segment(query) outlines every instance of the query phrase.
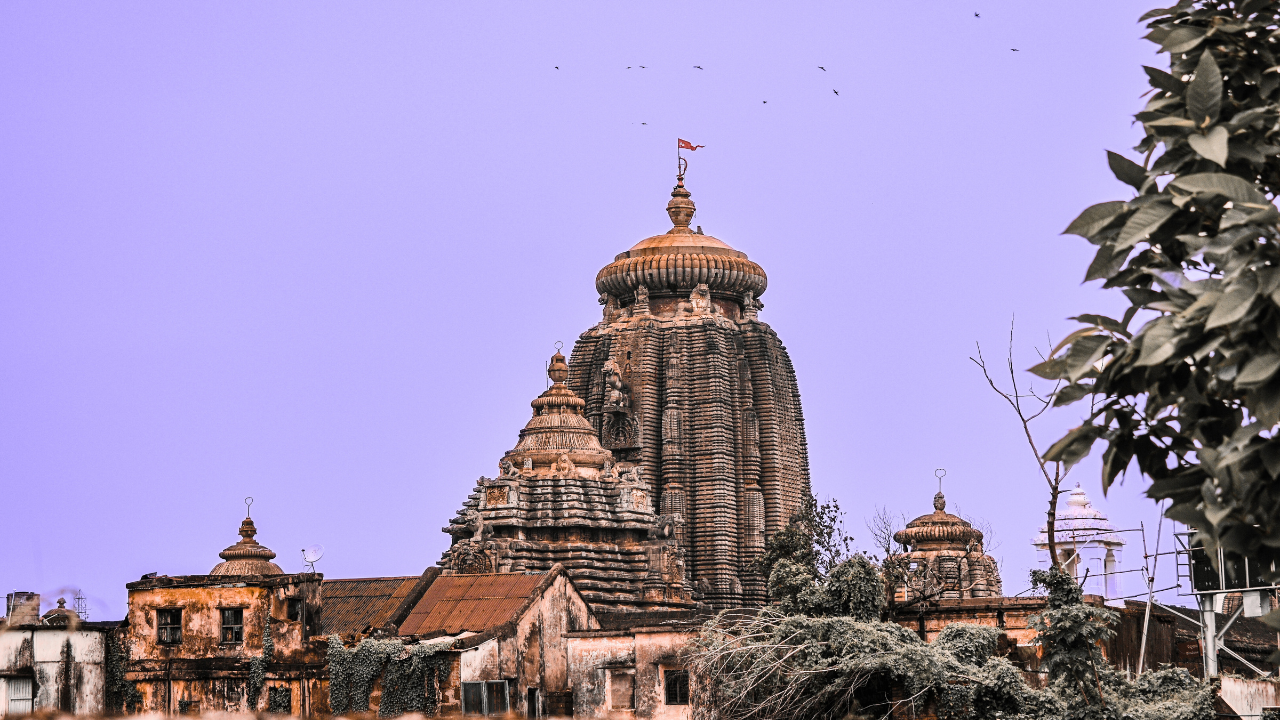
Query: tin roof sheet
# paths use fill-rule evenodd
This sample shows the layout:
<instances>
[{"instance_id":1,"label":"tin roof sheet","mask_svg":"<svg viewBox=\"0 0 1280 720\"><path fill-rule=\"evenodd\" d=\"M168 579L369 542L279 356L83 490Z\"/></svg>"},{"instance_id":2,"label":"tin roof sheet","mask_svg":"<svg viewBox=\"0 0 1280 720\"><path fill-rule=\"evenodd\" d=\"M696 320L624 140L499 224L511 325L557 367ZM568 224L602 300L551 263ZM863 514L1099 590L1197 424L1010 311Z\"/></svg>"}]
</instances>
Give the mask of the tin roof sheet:
<instances>
[{"instance_id":1,"label":"tin roof sheet","mask_svg":"<svg viewBox=\"0 0 1280 720\"><path fill-rule=\"evenodd\" d=\"M544 574L500 573L496 574L444 575L437 577L400 627L400 635L457 634L465 631L480 633L512 620L532 595L544 578Z\"/></svg>"},{"instance_id":2,"label":"tin roof sheet","mask_svg":"<svg viewBox=\"0 0 1280 720\"><path fill-rule=\"evenodd\" d=\"M360 633L370 626L377 627L385 625L394 611L405 599L422 578L418 576L345 579L325 579L322 584L323 609L321 618L324 634L336 634Z\"/></svg>"}]
</instances>

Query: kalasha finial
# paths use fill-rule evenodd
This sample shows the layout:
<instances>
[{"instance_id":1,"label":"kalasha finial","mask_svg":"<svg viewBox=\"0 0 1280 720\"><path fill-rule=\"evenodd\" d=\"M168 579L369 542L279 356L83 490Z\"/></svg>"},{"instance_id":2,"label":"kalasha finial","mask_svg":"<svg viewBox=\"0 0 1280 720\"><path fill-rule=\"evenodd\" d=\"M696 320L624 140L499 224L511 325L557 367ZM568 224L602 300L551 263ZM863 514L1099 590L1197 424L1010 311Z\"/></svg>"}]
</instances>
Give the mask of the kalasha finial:
<instances>
[{"instance_id":1,"label":"kalasha finial","mask_svg":"<svg viewBox=\"0 0 1280 720\"><path fill-rule=\"evenodd\" d=\"M696 207L690 198L690 192L683 186L683 175L677 175L677 184L671 193L672 198L667 205L667 212L674 226L670 233L692 234L690 223L696 211Z\"/></svg>"},{"instance_id":2,"label":"kalasha finial","mask_svg":"<svg viewBox=\"0 0 1280 720\"><path fill-rule=\"evenodd\" d=\"M548 366L548 377L555 383L559 384L564 382L568 376L568 368L564 357L560 351L563 342L557 341L556 346L556 352L552 357Z\"/></svg>"}]
</instances>

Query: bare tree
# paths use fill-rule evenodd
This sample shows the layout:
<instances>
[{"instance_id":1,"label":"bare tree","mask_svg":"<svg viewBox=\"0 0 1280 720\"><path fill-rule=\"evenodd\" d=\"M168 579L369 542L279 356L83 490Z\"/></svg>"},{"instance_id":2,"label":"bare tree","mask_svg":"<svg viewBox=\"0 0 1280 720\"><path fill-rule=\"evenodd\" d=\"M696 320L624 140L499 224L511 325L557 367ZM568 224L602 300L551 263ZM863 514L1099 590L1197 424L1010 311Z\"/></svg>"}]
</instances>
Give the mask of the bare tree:
<instances>
[{"instance_id":1,"label":"bare tree","mask_svg":"<svg viewBox=\"0 0 1280 720\"><path fill-rule=\"evenodd\" d=\"M1053 390L1043 395L1039 394L1029 385L1025 393L1020 391L1013 362L1014 322L1011 322L1007 362L1007 368L1012 390L1003 390L995 383L984 360L979 342L977 344L977 357L969 357L981 370L990 387L1009 404L1017 416L1030 449L1050 492L1046 530L1050 558L1052 567L1060 567L1055 538L1056 513L1062 483L1071 469L1060 462L1046 461L1039 450L1031 430L1031 423L1045 413L1053 404L1054 395L1061 385L1061 381L1055 384Z\"/></svg>"}]
</instances>

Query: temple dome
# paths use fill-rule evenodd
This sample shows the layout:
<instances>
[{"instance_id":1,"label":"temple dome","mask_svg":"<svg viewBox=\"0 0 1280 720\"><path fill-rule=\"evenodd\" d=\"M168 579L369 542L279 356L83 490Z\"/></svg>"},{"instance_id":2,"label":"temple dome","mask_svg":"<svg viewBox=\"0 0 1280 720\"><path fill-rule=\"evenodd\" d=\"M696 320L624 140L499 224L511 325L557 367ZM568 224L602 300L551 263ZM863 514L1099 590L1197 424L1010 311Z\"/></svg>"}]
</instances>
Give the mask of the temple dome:
<instances>
[{"instance_id":1,"label":"temple dome","mask_svg":"<svg viewBox=\"0 0 1280 720\"><path fill-rule=\"evenodd\" d=\"M255 541L256 529L251 518L247 517L240 526L239 533L242 539L218 554L224 560L210 571L209 575L279 575L284 574L279 566L270 561L276 557L276 553Z\"/></svg>"},{"instance_id":2,"label":"temple dome","mask_svg":"<svg viewBox=\"0 0 1280 720\"><path fill-rule=\"evenodd\" d=\"M983 533L961 518L945 512L945 496L940 492L935 495L934 502L935 512L921 516L908 523L905 528L894 534L894 541L914 549L950 549L965 550L973 544L980 544L983 540Z\"/></svg>"},{"instance_id":3,"label":"temple dome","mask_svg":"<svg viewBox=\"0 0 1280 720\"><path fill-rule=\"evenodd\" d=\"M633 297L637 287L644 285L652 295L686 294L699 284L706 284L712 295L731 296L740 299L743 293L750 292L758 299L767 287L767 277L763 268L721 240L689 229L695 208L681 177L673 190L666 210L674 225L668 232L644 239L630 249L616 256L614 261L599 271L596 280L596 291L625 300Z\"/></svg>"},{"instance_id":4,"label":"temple dome","mask_svg":"<svg viewBox=\"0 0 1280 720\"><path fill-rule=\"evenodd\" d=\"M1096 543L1119 546L1125 544L1104 513L1093 507L1085 491L1078 485L1068 493L1065 509L1060 508L1055 517L1055 537L1060 544L1073 535L1084 537ZM1043 523L1033 542L1035 546L1048 548L1047 523Z\"/></svg>"}]
</instances>

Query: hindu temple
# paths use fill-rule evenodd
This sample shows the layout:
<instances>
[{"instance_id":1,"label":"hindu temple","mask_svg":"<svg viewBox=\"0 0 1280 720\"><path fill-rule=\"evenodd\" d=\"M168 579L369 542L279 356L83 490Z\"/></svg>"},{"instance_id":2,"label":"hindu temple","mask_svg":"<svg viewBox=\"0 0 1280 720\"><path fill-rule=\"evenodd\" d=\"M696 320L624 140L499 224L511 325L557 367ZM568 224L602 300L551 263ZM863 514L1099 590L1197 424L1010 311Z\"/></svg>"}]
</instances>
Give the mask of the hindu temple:
<instances>
[{"instance_id":1,"label":"hindu temple","mask_svg":"<svg viewBox=\"0 0 1280 720\"><path fill-rule=\"evenodd\" d=\"M673 227L620 253L597 274L595 285L604 314L600 322L580 335L567 362L558 352L548 367L553 386L533 402L533 414L515 447L501 458L497 478L482 478L447 529L454 542L442 561L446 573L543 571L560 561L596 610L650 610L704 603L716 608L764 603L765 579L752 569L768 535L784 527L810 489L803 416L794 369L778 334L758 317L768 279L762 267L726 243L691 226L696 208L680 175L666 208Z\"/></svg>"}]
</instances>

